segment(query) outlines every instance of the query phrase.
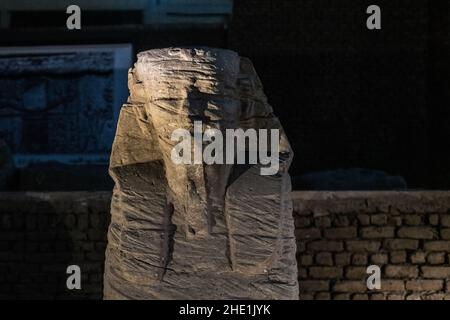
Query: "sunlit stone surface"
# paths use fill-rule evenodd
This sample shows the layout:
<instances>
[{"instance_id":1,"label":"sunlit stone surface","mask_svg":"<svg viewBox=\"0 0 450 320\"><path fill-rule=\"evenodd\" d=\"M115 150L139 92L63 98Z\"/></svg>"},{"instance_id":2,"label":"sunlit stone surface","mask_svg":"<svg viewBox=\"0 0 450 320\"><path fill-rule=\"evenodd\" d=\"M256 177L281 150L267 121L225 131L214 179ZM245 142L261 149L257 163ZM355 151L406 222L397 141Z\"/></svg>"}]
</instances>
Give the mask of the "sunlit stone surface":
<instances>
[{"instance_id":1,"label":"sunlit stone surface","mask_svg":"<svg viewBox=\"0 0 450 320\"><path fill-rule=\"evenodd\" d=\"M110 173L115 182L111 211L112 220L109 231L104 280L104 299L298 299L296 251L290 194L291 186L287 171L293 155L286 137L263 92L262 85L250 61L240 57L233 51L214 49L184 49L172 48L155 50L140 53L136 64L129 74L130 97L127 104L122 107L111 157ZM261 165L175 165L171 159L171 150L178 143L170 140L172 132L179 127L193 131L194 121L202 121L205 128L230 129L280 129L280 169L278 175L264 176L260 174Z\"/></svg>"}]
</instances>

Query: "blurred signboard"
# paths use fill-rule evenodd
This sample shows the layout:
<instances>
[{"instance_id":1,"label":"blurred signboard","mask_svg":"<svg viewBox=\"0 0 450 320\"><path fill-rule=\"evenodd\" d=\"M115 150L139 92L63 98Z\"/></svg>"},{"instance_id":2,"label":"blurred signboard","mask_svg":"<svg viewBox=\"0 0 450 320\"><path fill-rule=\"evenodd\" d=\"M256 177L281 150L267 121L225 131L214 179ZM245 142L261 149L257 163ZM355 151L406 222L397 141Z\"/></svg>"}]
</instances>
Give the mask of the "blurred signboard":
<instances>
[{"instance_id":1,"label":"blurred signboard","mask_svg":"<svg viewBox=\"0 0 450 320\"><path fill-rule=\"evenodd\" d=\"M17 167L25 166L31 163L53 161L68 164L107 163L115 131L116 122L121 105L126 101L128 93L127 86L127 70L131 66L132 46L124 43L123 45L77 46L0 48L0 135L7 143L13 152Z\"/></svg>"}]
</instances>

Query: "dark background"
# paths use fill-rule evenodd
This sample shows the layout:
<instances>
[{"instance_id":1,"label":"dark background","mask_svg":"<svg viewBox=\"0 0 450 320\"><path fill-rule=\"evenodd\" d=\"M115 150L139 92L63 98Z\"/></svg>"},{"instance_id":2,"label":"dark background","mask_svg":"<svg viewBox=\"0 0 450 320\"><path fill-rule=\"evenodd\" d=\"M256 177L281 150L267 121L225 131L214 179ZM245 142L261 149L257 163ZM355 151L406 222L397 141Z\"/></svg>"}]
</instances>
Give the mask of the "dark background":
<instances>
[{"instance_id":1,"label":"dark background","mask_svg":"<svg viewBox=\"0 0 450 320\"><path fill-rule=\"evenodd\" d=\"M450 184L449 153L450 141L449 65L449 2L416 0L362 1L349 0L279 1L236 1L235 13L229 34L229 46L252 58L265 86L266 92L288 134L296 155L291 171L295 175L310 171L352 167L379 169L404 176L410 188L448 188ZM378 4L382 13L382 29L372 31L365 28L366 8L371 4Z\"/></svg>"},{"instance_id":2,"label":"dark background","mask_svg":"<svg viewBox=\"0 0 450 320\"><path fill-rule=\"evenodd\" d=\"M285 128L296 155L290 173L295 177L309 172L357 167L383 171L404 177L409 188L432 189L448 189L450 185L450 144L449 71L450 13L448 0L380 0L376 2L360 0L239 0L234 3L233 13L226 25L211 25L181 24L166 26L142 25L142 16L137 12L107 13L91 12L84 15L86 23L80 31L68 31L65 27L66 14L61 17L51 11L38 16L21 11L12 16L10 29L0 29L0 46L77 44L132 43L136 52L161 47L190 45L230 48L252 59L265 87L266 94ZM104 166L100 168L73 167L65 170L47 168L54 173L45 176L43 167L21 172L19 189L108 189L112 186ZM366 8L372 4L380 5L382 14L382 30L368 30L366 26ZM31 182L36 174L44 175L40 185ZM85 178L96 176L97 184L87 183ZM72 180L70 186L62 183L68 177ZM118 21L128 25L122 27Z\"/></svg>"}]
</instances>

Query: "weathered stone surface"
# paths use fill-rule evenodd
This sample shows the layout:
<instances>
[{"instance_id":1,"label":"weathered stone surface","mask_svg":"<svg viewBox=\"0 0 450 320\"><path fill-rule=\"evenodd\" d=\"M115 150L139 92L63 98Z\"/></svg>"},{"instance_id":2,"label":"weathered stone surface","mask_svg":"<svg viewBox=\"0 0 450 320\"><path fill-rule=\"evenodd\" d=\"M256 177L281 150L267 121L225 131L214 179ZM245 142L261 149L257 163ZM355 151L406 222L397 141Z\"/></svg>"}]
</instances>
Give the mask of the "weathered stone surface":
<instances>
[{"instance_id":1,"label":"weathered stone surface","mask_svg":"<svg viewBox=\"0 0 450 320\"><path fill-rule=\"evenodd\" d=\"M111 224L109 229L104 281L104 298L111 299L298 299L297 267L295 257L295 242L288 170L292 157L290 146L262 90L262 85L250 61L240 57L233 51L214 49L179 49L171 48L142 52L129 75L130 96L127 104L122 107L111 157L110 172L115 184L111 207ZM226 129L280 129L280 170L276 176L264 176L260 174L261 165L175 165L171 159L171 150L178 143L170 140L173 130L181 128L192 131L196 120L201 120L205 128Z\"/></svg>"}]
</instances>

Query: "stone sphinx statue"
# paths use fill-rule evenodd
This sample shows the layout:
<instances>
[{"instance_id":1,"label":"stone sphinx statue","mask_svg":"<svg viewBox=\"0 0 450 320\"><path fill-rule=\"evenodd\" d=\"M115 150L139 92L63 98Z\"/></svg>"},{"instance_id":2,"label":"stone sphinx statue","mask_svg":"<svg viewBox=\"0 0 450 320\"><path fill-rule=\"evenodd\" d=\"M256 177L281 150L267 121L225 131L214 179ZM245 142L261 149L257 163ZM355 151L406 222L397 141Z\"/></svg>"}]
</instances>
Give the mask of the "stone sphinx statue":
<instances>
[{"instance_id":1,"label":"stone sphinx statue","mask_svg":"<svg viewBox=\"0 0 450 320\"><path fill-rule=\"evenodd\" d=\"M104 279L104 299L298 299L296 251L290 194L291 188L288 170L293 154L287 139L264 94L262 85L250 61L229 50L202 48L170 48L140 52L136 65L129 72L129 99L121 110L110 161L110 174L115 182L111 208L111 223L109 227ZM279 169L275 175L261 175L262 164L201 163L177 164L173 162L173 151L178 142L173 140L173 131L182 128L193 134L194 124L202 122L202 127L224 132L228 129L262 129L279 130L279 148L268 150L279 155ZM247 154L253 151L247 148L243 152Z\"/></svg>"}]
</instances>

